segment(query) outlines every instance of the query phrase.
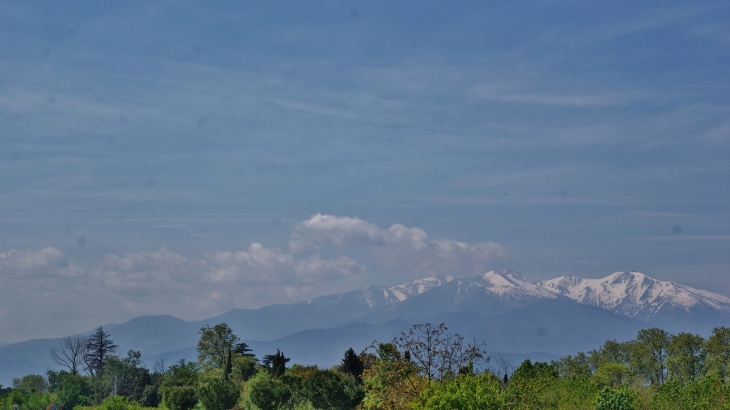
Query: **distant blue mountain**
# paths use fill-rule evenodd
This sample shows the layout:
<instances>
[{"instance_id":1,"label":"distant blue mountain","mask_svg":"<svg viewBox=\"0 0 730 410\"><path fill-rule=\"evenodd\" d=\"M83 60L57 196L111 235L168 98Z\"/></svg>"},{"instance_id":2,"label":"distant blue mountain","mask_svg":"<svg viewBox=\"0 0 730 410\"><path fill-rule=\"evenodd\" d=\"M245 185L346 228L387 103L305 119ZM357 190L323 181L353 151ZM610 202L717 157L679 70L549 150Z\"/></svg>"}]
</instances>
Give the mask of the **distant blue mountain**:
<instances>
[{"instance_id":1,"label":"distant blue mountain","mask_svg":"<svg viewBox=\"0 0 730 410\"><path fill-rule=\"evenodd\" d=\"M119 354L124 355L127 350L140 350L147 365L164 358L167 365L180 359L197 360L196 345L200 328L207 324L227 323L241 339L247 342L259 357L282 349L294 363L328 366L338 363L347 348L361 350L374 341L389 341L415 323L446 323L451 332L486 342L488 350L517 358L556 357L598 347L608 339L625 340L632 339L641 328L659 326L673 332L685 330L708 334L713 326L730 324L723 297L672 283L657 281L639 274L615 274L605 280L583 280L579 278L562 278L535 284L514 272L504 270L468 278L432 277L393 287L374 286L361 290L319 297L312 300L288 305L274 305L258 309L237 309L209 319L189 322L170 316L142 316L120 324L111 324L104 327L119 346ZM40 339L0 346L0 383L8 386L13 378L33 373L42 374L54 366L48 351L62 339ZM645 299L635 297L640 286L657 291L640 293ZM635 305L648 314L640 316L630 314ZM685 303L660 303L673 298ZM697 297L691 300L684 296L689 292ZM590 296L598 293L603 292L601 297Z\"/></svg>"}]
</instances>

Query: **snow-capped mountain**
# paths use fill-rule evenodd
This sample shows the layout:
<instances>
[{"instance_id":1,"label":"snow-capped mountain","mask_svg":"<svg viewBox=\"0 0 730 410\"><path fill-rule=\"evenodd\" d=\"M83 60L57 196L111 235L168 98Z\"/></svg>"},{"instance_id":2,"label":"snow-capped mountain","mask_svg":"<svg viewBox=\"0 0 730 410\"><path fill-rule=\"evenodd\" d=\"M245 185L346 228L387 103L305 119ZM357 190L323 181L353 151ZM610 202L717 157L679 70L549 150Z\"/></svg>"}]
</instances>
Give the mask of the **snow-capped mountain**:
<instances>
[{"instance_id":1,"label":"snow-capped mountain","mask_svg":"<svg viewBox=\"0 0 730 410\"><path fill-rule=\"evenodd\" d=\"M710 292L696 289L673 282L654 279L639 272L617 272L601 279L586 279L574 276L564 276L536 283L513 271L505 270L500 272L490 271L479 276L442 279L434 277L395 287L383 288L385 294L398 295L398 300L389 311L404 317L413 317L421 313L450 312L469 310L487 314L494 314L535 302L559 298L598 307L673 331L691 331L704 333L716 326L730 325L730 298ZM400 290L407 289L411 292L404 292Z\"/></svg>"},{"instance_id":2,"label":"snow-capped mountain","mask_svg":"<svg viewBox=\"0 0 730 410\"><path fill-rule=\"evenodd\" d=\"M639 272L627 272L615 272L605 278L595 279L586 279L573 276L564 276L538 283L538 285L583 304L598 306L608 310L647 322L660 324L692 322L698 325L707 320L716 321L717 317L725 316L725 324L730 316L730 298L706 291L696 289L673 282L654 279Z\"/></svg>"},{"instance_id":3,"label":"snow-capped mountain","mask_svg":"<svg viewBox=\"0 0 730 410\"><path fill-rule=\"evenodd\" d=\"M618 272L601 279L584 279L571 275L535 283L513 271L506 270L469 277L434 276L399 285L375 286L286 305L273 305L257 309L235 309L215 317L189 322L167 316L142 317L114 326L104 325L123 349L141 350L148 357L166 357L172 360L195 358L195 342L198 338L197 330L206 324L227 323L237 335L263 354L282 347L300 363L324 364L329 366L339 360L343 351L350 347L361 349L374 340L388 340L414 323L447 323L449 329L465 336L487 341L492 348L508 352L544 352L563 355L597 347L607 339L630 340L640 329L657 326L672 333L690 332L708 335L714 326L730 326L730 298L667 281L656 280L637 272ZM60 341L48 339L24 342L0 347L0 381L22 374L41 373L48 367L48 350ZM190 352L190 356L180 356L181 352ZM331 357L315 356L327 352Z\"/></svg>"},{"instance_id":4,"label":"snow-capped mountain","mask_svg":"<svg viewBox=\"0 0 730 410\"><path fill-rule=\"evenodd\" d=\"M557 296L551 291L533 282L516 272L509 270L491 271L472 277L466 277L454 278L449 276L441 277L430 277L409 283L388 288L386 289L399 297L400 302L412 297L423 294L435 288L449 289L453 294L453 298L457 303L472 295L475 291L486 293L499 300L526 301L545 298L553 299Z\"/></svg>"},{"instance_id":5,"label":"snow-capped mountain","mask_svg":"<svg viewBox=\"0 0 730 410\"><path fill-rule=\"evenodd\" d=\"M491 292L504 298L521 299L542 298L553 299L556 297L554 293L542 286L529 280L516 272L509 270L504 270L499 272L493 271L471 278L465 278L469 283L477 286L481 286L487 289Z\"/></svg>"},{"instance_id":6,"label":"snow-capped mountain","mask_svg":"<svg viewBox=\"0 0 730 410\"><path fill-rule=\"evenodd\" d=\"M385 290L393 294L398 301L402 301L408 298L425 292L433 288L449 282L453 280L453 276L433 276L422 279L416 280L412 282L386 288Z\"/></svg>"},{"instance_id":7,"label":"snow-capped mountain","mask_svg":"<svg viewBox=\"0 0 730 410\"><path fill-rule=\"evenodd\" d=\"M419 294L414 294L404 299L387 311L389 317L413 318L425 315L434 315L439 313L463 311L468 310L484 314L498 314L531 303L543 300L553 300L560 296L530 281L516 272L506 270L501 272L491 271L478 276L454 278Z\"/></svg>"},{"instance_id":8,"label":"snow-capped mountain","mask_svg":"<svg viewBox=\"0 0 730 410\"><path fill-rule=\"evenodd\" d=\"M415 317L419 315L470 310L486 314L495 314L535 302L559 298L598 307L670 330L705 332L715 326L730 325L730 298L702 290L696 289L674 282L655 279L638 272L616 272L604 278L588 279L572 276L564 276L540 282L533 282L512 270L492 271L472 277L461 277L435 276L396 286L372 286L364 290L343 294L344 300L351 300L354 296L372 314L385 314L391 317Z\"/></svg>"}]
</instances>

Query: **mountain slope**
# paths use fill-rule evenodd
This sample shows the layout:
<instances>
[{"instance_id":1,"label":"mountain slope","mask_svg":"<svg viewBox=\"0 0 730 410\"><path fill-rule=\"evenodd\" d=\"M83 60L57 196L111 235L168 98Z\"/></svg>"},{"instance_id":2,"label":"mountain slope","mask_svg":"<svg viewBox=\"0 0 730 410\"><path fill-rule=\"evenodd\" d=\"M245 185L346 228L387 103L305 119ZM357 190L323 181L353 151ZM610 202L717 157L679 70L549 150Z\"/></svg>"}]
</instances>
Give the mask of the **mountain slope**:
<instances>
[{"instance_id":1,"label":"mountain slope","mask_svg":"<svg viewBox=\"0 0 730 410\"><path fill-rule=\"evenodd\" d=\"M707 335L714 326L730 325L730 298L670 282L653 279L637 272L619 272L602 279L585 279L568 276L535 283L512 271L490 272L482 275L458 278L435 276L396 286L372 286L365 289L325 296L289 305L273 305L258 309L238 309L205 320L189 322L170 316L142 316L125 323L104 325L112 338L120 347L118 354L124 355L127 350L140 350L149 365L158 357L194 356L199 329L206 324L227 323L239 337L266 353L277 348L286 348L293 358L304 363L327 363L343 353L339 351L345 344L365 345L393 330L393 323L445 322L453 331L487 340L490 349L509 352L540 351L555 354L573 353L579 350L596 347L609 338L633 338L638 328L657 326L674 333L682 331ZM7 384L14 378L32 373L41 374L53 366L48 350L62 339L42 339L0 346L0 383Z\"/></svg>"},{"instance_id":2,"label":"mountain slope","mask_svg":"<svg viewBox=\"0 0 730 410\"><path fill-rule=\"evenodd\" d=\"M507 270L499 272L492 271L473 277L456 278L430 290L413 296L401 302L387 313L390 317L415 318L428 316L446 312L454 312L468 310L486 314L495 314L504 312L517 307L543 300L557 299L559 296L531 282L516 272Z\"/></svg>"},{"instance_id":3,"label":"mountain slope","mask_svg":"<svg viewBox=\"0 0 730 410\"><path fill-rule=\"evenodd\" d=\"M668 330L678 329L705 332L715 326L730 323L730 298L705 291L696 289L673 282L654 279L639 272L617 272L604 278L596 279L586 279L573 276L565 276L537 283L551 291L581 303L600 307L620 314L664 327Z\"/></svg>"},{"instance_id":4,"label":"mountain slope","mask_svg":"<svg viewBox=\"0 0 730 410\"><path fill-rule=\"evenodd\" d=\"M332 366L339 361L347 348L352 347L358 352L376 339L380 342L388 342L402 331L407 331L413 323L445 323L451 333L459 333L468 340L485 341L488 352L546 352L559 355L572 354L580 350L588 350L599 346L609 339L626 340L634 338L639 330L646 327L645 323L595 307L579 304L565 299L550 299L523 306L500 314L488 315L466 310L424 317L417 321L400 319L378 324L352 323L324 329L314 329L296 333L280 339L268 342L250 341L257 354L267 354L281 348L296 363Z\"/></svg>"}]
</instances>

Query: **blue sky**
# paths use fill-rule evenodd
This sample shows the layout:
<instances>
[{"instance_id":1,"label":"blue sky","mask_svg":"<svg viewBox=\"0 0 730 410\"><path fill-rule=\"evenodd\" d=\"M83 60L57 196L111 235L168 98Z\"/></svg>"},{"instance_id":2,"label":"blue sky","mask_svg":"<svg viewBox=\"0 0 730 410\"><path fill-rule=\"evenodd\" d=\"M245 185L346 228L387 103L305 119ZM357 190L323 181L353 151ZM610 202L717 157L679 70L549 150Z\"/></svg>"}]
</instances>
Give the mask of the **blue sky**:
<instances>
[{"instance_id":1,"label":"blue sky","mask_svg":"<svg viewBox=\"0 0 730 410\"><path fill-rule=\"evenodd\" d=\"M438 273L464 275L511 267L534 281L567 274L598 278L620 270L634 270L730 296L730 158L730 6L725 2L587 2L565 1L494 2L371 1L243 2L133 1L119 3L6 1L0 4L0 309L1 342L65 335L144 314L169 314L197 320L234 308L291 302L374 284L398 283Z\"/></svg>"}]
</instances>

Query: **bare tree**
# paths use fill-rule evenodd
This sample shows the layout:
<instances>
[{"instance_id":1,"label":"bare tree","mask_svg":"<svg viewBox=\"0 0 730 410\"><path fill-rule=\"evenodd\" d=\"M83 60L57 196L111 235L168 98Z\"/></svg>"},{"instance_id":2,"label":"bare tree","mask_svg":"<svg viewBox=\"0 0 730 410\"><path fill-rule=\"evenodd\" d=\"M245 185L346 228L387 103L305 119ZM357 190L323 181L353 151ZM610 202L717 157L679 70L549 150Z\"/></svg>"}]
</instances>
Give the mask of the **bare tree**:
<instances>
[{"instance_id":1,"label":"bare tree","mask_svg":"<svg viewBox=\"0 0 730 410\"><path fill-rule=\"evenodd\" d=\"M423 324L415 324L408 333L402 332L400 337L394 339L393 344L397 349L403 352L405 360L410 361L416 365L428 380L439 380L456 376L466 371L471 372L474 364L478 361L485 364L490 360L484 349L484 343L471 342L467 343L461 335L448 333L448 329L444 323L434 327L430 322Z\"/></svg>"},{"instance_id":2,"label":"bare tree","mask_svg":"<svg viewBox=\"0 0 730 410\"><path fill-rule=\"evenodd\" d=\"M495 357L495 360L497 369L496 371L492 370L494 374L503 380L508 380L510 376L514 371L514 366L511 360L500 354Z\"/></svg>"},{"instance_id":3,"label":"bare tree","mask_svg":"<svg viewBox=\"0 0 730 410\"><path fill-rule=\"evenodd\" d=\"M77 375L80 368L84 365L84 360L88 352L88 340L86 337L79 335L75 335L64 338L58 345L51 348L50 351L51 356L55 363L61 366L67 367L70 371L72 375Z\"/></svg>"},{"instance_id":4,"label":"bare tree","mask_svg":"<svg viewBox=\"0 0 730 410\"><path fill-rule=\"evenodd\" d=\"M164 374L165 372L165 359L164 357L157 360L156 360L153 366L153 373L158 374Z\"/></svg>"}]
</instances>

